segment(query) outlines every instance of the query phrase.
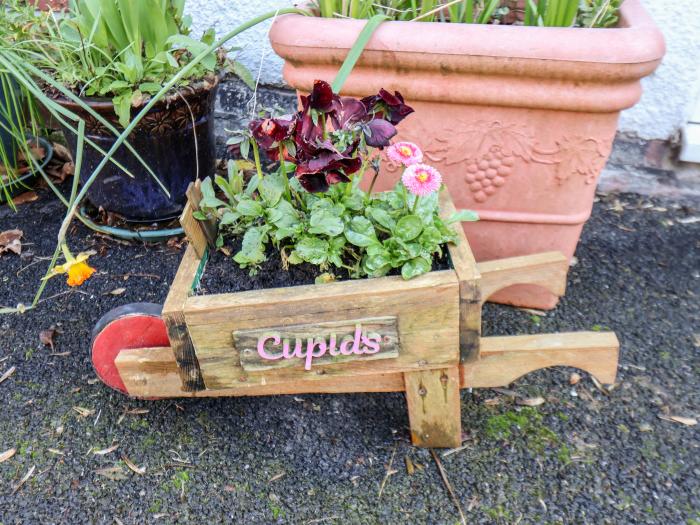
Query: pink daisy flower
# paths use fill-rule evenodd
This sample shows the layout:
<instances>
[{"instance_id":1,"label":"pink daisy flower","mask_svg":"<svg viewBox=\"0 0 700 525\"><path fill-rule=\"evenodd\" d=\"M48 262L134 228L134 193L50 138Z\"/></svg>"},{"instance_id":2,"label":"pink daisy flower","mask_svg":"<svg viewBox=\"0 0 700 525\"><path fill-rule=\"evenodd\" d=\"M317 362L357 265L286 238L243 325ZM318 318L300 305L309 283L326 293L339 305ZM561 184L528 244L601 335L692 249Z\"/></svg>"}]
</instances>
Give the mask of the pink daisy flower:
<instances>
[{"instance_id":1,"label":"pink daisy flower","mask_svg":"<svg viewBox=\"0 0 700 525\"><path fill-rule=\"evenodd\" d=\"M442 183L442 177L438 170L431 166L424 164L413 164L407 167L402 176L402 182L409 192L417 196L423 196L428 195L439 190Z\"/></svg>"},{"instance_id":2,"label":"pink daisy flower","mask_svg":"<svg viewBox=\"0 0 700 525\"><path fill-rule=\"evenodd\" d=\"M423 158L423 153L417 145L411 142L397 142L389 147L387 150L387 156L392 162L406 166L408 166L422 162Z\"/></svg>"}]
</instances>

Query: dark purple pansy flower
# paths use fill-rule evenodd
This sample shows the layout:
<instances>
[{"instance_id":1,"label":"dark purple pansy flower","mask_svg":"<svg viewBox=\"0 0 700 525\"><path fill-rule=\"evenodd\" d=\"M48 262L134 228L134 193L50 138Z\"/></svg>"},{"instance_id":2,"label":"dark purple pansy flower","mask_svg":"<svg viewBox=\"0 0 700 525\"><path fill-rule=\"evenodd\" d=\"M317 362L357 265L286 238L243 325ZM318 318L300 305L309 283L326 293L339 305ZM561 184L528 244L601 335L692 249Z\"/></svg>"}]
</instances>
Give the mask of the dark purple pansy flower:
<instances>
[{"instance_id":1,"label":"dark purple pansy flower","mask_svg":"<svg viewBox=\"0 0 700 525\"><path fill-rule=\"evenodd\" d=\"M334 107L334 103L338 98L338 96L334 94L330 84L321 80L315 80L312 91L308 97L308 104L310 108L318 111L324 113L332 111Z\"/></svg>"},{"instance_id":2,"label":"dark purple pansy flower","mask_svg":"<svg viewBox=\"0 0 700 525\"><path fill-rule=\"evenodd\" d=\"M329 114L335 130L347 128L357 123L366 121L370 117L363 103L358 99L350 97L339 97L334 106L334 111Z\"/></svg>"},{"instance_id":3,"label":"dark purple pansy flower","mask_svg":"<svg viewBox=\"0 0 700 525\"><path fill-rule=\"evenodd\" d=\"M324 192L328 191L330 185L342 182L348 182L351 180L346 175L340 172L319 172L315 173L309 173L297 175L297 179L303 188L312 193Z\"/></svg>"},{"instance_id":4,"label":"dark purple pansy flower","mask_svg":"<svg viewBox=\"0 0 700 525\"><path fill-rule=\"evenodd\" d=\"M363 128L367 145L372 147L383 148L390 145L390 140L398 133L394 125L386 120L380 119L374 119L367 123Z\"/></svg>"},{"instance_id":5,"label":"dark purple pansy flower","mask_svg":"<svg viewBox=\"0 0 700 525\"><path fill-rule=\"evenodd\" d=\"M367 109L367 111L383 118L395 125L402 121L405 117L414 112L413 108L405 104L403 96L396 90L393 95L384 89L380 89L379 94L372 96L363 98L362 102Z\"/></svg>"},{"instance_id":6,"label":"dark purple pansy flower","mask_svg":"<svg viewBox=\"0 0 700 525\"><path fill-rule=\"evenodd\" d=\"M281 118L264 118L252 120L249 124L249 129L253 137L257 143L262 149L267 150L271 149L283 141L291 136L295 129L296 121L291 117L283 117Z\"/></svg>"}]
</instances>

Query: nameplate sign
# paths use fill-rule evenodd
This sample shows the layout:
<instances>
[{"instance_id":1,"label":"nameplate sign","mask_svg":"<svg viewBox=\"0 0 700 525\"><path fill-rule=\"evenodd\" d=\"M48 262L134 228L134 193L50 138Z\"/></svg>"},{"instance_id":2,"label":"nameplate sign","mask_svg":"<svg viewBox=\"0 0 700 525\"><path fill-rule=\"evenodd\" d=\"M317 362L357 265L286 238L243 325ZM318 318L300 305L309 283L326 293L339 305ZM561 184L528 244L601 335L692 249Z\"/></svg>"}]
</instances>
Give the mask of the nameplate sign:
<instances>
[{"instance_id":1,"label":"nameplate sign","mask_svg":"<svg viewBox=\"0 0 700 525\"><path fill-rule=\"evenodd\" d=\"M396 317L380 317L336 322L331 322L237 331L232 332L235 348L239 350L241 366L244 370L252 372L286 368L302 368L308 371L314 366L359 361L367 361L397 358L399 353L398 321Z\"/></svg>"}]
</instances>

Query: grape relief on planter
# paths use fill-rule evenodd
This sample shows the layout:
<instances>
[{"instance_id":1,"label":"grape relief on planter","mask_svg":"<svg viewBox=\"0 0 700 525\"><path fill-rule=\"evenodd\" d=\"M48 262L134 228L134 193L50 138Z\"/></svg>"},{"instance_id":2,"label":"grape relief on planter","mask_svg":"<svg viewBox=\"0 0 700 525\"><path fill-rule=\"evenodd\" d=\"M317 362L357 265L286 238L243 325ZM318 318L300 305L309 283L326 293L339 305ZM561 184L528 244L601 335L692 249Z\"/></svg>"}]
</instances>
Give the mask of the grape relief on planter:
<instances>
[{"instance_id":1,"label":"grape relief on planter","mask_svg":"<svg viewBox=\"0 0 700 525\"><path fill-rule=\"evenodd\" d=\"M434 137L423 150L424 156L432 162L450 166L459 164L464 167L464 181L473 195L475 201L484 202L504 185L516 169L517 160L555 166L555 179L561 185L573 175L583 176L585 184L592 184L603 167L608 156L612 139L604 141L588 137L567 136L555 141L554 147L547 149L538 143L532 129L525 125L480 121L451 128L443 135ZM388 159L387 170L394 172L401 166Z\"/></svg>"}]
</instances>

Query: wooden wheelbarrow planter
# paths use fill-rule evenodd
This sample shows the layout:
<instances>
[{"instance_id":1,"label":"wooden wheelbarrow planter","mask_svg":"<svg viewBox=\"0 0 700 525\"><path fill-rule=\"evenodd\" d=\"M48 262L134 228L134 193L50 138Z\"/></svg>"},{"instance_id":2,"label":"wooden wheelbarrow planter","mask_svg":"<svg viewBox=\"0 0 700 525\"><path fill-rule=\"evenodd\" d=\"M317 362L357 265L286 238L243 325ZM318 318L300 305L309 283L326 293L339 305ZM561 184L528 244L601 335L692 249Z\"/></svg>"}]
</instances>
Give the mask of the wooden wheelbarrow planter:
<instances>
[{"instance_id":1,"label":"wooden wheelbarrow planter","mask_svg":"<svg viewBox=\"0 0 700 525\"><path fill-rule=\"evenodd\" d=\"M459 244L449 246L453 269L433 272L408 281L396 276L304 286L200 296L194 294L206 264L209 243L214 237L210 227L191 218L199 200L194 186L181 221L190 241L160 315L157 309L122 307L119 312L109 314L97 325L93 341L93 359L97 373L106 383L134 397L148 398L405 391L413 444L425 447L455 447L461 444L460 388L505 386L528 372L551 366L572 366L592 373L602 384L615 382L619 344L614 333L588 332L481 338L481 306L494 292L514 284L537 284L558 295L564 294L568 262L562 254L554 252L477 264L461 228ZM282 342L286 339L308 354L310 339L312 357L282 357ZM446 194L441 203L445 216L455 210ZM315 357L322 347L329 347L323 356Z\"/></svg>"}]
</instances>

